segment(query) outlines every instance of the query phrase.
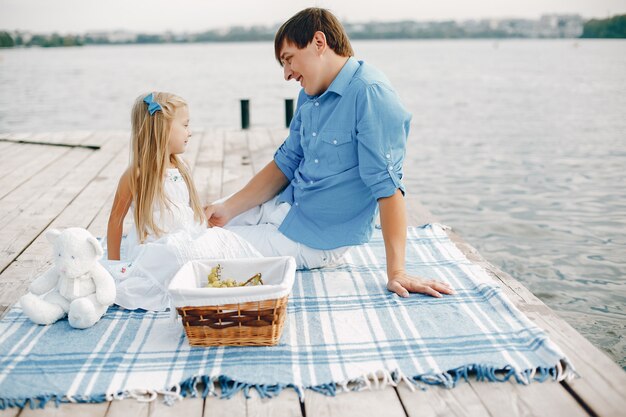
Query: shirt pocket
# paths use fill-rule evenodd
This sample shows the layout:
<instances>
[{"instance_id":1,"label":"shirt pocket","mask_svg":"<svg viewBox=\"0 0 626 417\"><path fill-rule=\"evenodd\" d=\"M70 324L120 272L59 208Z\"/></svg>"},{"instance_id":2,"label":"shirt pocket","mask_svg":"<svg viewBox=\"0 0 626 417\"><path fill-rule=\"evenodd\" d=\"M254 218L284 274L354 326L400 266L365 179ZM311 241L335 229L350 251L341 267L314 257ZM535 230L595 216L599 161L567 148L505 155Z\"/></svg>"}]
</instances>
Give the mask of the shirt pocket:
<instances>
[{"instance_id":1,"label":"shirt pocket","mask_svg":"<svg viewBox=\"0 0 626 417\"><path fill-rule=\"evenodd\" d=\"M352 139L352 134L350 130L326 130L320 134L319 153L320 157L325 160L325 164L331 172L336 173L347 170L357 165L357 161L356 142Z\"/></svg>"}]
</instances>

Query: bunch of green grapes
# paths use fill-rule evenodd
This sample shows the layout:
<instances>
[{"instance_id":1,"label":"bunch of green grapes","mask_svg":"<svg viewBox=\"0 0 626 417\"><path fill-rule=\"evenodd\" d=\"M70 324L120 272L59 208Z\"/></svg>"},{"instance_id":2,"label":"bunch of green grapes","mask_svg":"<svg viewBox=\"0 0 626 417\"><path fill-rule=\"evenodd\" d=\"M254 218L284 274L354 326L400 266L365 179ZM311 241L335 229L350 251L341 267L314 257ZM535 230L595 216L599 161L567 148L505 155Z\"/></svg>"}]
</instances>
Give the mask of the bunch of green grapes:
<instances>
[{"instance_id":1,"label":"bunch of green grapes","mask_svg":"<svg viewBox=\"0 0 626 417\"><path fill-rule=\"evenodd\" d=\"M218 265L212 268L208 276L208 287L219 287L219 285L215 285L220 283L221 272L222 268L220 264L218 264Z\"/></svg>"},{"instance_id":2,"label":"bunch of green grapes","mask_svg":"<svg viewBox=\"0 0 626 417\"><path fill-rule=\"evenodd\" d=\"M206 287L220 288L235 287L251 285L263 285L263 282L261 278L261 273L256 274L243 283L239 283L233 279L228 279L222 280L221 277L222 268L220 264L212 268L208 276L208 282Z\"/></svg>"}]
</instances>

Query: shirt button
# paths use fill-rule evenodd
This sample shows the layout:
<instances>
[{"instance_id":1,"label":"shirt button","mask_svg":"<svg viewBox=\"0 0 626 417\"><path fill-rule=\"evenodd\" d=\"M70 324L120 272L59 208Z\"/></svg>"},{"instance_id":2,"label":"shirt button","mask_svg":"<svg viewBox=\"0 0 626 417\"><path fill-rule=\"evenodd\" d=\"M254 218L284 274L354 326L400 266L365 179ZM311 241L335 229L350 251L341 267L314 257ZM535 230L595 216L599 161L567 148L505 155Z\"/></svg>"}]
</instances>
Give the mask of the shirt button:
<instances>
[{"instance_id":1,"label":"shirt button","mask_svg":"<svg viewBox=\"0 0 626 417\"><path fill-rule=\"evenodd\" d=\"M315 102L314 104L315 106L319 106L319 102Z\"/></svg>"},{"instance_id":2,"label":"shirt button","mask_svg":"<svg viewBox=\"0 0 626 417\"><path fill-rule=\"evenodd\" d=\"M392 171L393 169L392 165L388 165L387 168L388 171Z\"/></svg>"},{"instance_id":3,"label":"shirt button","mask_svg":"<svg viewBox=\"0 0 626 417\"><path fill-rule=\"evenodd\" d=\"M299 203L297 202L295 202L295 206L299 206Z\"/></svg>"},{"instance_id":4,"label":"shirt button","mask_svg":"<svg viewBox=\"0 0 626 417\"><path fill-rule=\"evenodd\" d=\"M337 144L337 140L333 140L333 144Z\"/></svg>"},{"instance_id":5,"label":"shirt button","mask_svg":"<svg viewBox=\"0 0 626 417\"><path fill-rule=\"evenodd\" d=\"M391 155L390 157L390 154L386 154L386 158L389 159L390 159Z\"/></svg>"},{"instance_id":6,"label":"shirt button","mask_svg":"<svg viewBox=\"0 0 626 417\"><path fill-rule=\"evenodd\" d=\"M316 132L313 132L312 135L314 137L317 135Z\"/></svg>"},{"instance_id":7,"label":"shirt button","mask_svg":"<svg viewBox=\"0 0 626 417\"><path fill-rule=\"evenodd\" d=\"M314 161L316 164L320 162L318 161L320 160L316 159Z\"/></svg>"},{"instance_id":8,"label":"shirt button","mask_svg":"<svg viewBox=\"0 0 626 417\"><path fill-rule=\"evenodd\" d=\"M310 183L311 185L314 184L314 181L311 180Z\"/></svg>"}]
</instances>

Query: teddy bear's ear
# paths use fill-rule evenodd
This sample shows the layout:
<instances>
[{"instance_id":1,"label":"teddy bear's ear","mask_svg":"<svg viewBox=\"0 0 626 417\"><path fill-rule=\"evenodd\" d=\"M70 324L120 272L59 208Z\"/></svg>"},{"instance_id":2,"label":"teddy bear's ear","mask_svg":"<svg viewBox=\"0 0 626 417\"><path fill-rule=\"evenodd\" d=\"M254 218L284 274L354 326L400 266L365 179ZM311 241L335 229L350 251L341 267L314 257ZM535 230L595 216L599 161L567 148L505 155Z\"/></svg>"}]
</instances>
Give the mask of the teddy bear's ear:
<instances>
[{"instance_id":1,"label":"teddy bear's ear","mask_svg":"<svg viewBox=\"0 0 626 417\"><path fill-rule=\"evenodd\" d=\"M101 245L96 238L92 236L88 236L87 239L88 242L92 247L94 251L96 258L96 259L100 259L103 256L104 252Z\"/></svg>"},{"instance_id":2,"label":"teddy bear's ear","mask_svg":"<svg viewBox=\"0 0 626 417\"><path fill-rule=\"evenodd\" d=\"M59 236L61 235L61 231L57 229L49 229L46 233L46 238L52 243L54 243Z\"/></svg>"}]
</instances>

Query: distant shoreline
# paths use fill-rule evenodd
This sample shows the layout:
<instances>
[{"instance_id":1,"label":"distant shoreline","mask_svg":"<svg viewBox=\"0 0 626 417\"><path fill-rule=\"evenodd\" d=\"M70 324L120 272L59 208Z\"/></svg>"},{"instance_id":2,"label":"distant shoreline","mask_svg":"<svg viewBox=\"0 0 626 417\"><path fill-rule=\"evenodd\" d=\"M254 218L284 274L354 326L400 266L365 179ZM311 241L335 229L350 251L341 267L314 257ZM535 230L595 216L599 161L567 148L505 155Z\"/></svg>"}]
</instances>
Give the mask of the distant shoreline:
<instances>
[{"instance_id":1,"label":"distant shoreline","mask_svg":"<svg viewBox=\"0 0 626 417\"><path fill-rule=\"evenodd\" d=\"M626 14L603 19L584 20L580 15L543 15L539 20L523 19L493 19L471 20L462 22L450 21L428 22L407 21L391 22L345 23L346 30L352 40L424 40L447 39L585 39L626 38ZM83 34L40 34L18 31L0 31L0 47L67 47L89 45L163 44L220 43L273 41L278 25L271 26L235 27L221 30L211 30L199 33L178 33L168 32L161 34L133 33L126 31L90 32Z\"/></svg>"},{"instance_id":2,"label":"distant shoreline","mask_svg":"<svg viewBox=\"0 0 626 417\"><path fill-rule=\"evenodd\" d=\"M352 39L352 41L370 41L374 42L397 41L421 41L425 42L434 41L491 41L495 42L522 41L555 41L572 42L576 44L582 41L605 40L626 41L626 38L387 38L383 39L379 38L374 38L370 39ZM112 43L90 44L64 46L61 48L103 47L116 46L124 47L125 46L152 46L181 45L236 44L273 43L273 40L267 40L244 41L216 41L194 42L179 42L143 43ZM5 47L0 47L0 51L4 50L35 49L41 49L58 48L56 47L49 47L37 45L26 46Z\"/></svg>"}]
</instances>

